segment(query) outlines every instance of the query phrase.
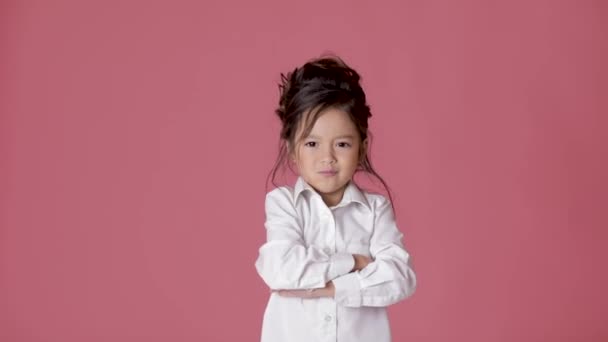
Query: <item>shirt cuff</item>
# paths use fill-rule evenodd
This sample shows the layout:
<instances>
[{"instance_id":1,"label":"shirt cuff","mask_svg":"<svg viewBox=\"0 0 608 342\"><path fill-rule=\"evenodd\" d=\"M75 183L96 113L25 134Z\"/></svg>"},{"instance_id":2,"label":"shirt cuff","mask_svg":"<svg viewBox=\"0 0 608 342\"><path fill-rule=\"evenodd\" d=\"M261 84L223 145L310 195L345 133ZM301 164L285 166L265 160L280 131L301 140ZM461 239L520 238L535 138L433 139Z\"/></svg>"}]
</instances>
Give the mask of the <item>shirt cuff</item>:
<instances>
[{"instance_id":1,"label":"shirt cuff","mask_svg":"<svg viewBox=\"0 0 608 342\"><path fill-rule=\"evenodd\" d=\"M358 272L353 272L337 278L332 281L335 289L335 293L334 298L337 304L344 306L355 307L360 307L362 302L361 295L361 290L359 277Z\"/></svg>"},{"instance_id":2,"label":"shirt cuff","mask_svg":"<svg viewBox=\"0 0 608 342\"><path fill-rule=\"evenodd\" d=\"M330 265L328 271L328 277L330 281L338 277L348 273L353 269L355 265L355 261L353 255L348 253L338 253L331 256L330 261Z\"/></svg>"}]
</instances>

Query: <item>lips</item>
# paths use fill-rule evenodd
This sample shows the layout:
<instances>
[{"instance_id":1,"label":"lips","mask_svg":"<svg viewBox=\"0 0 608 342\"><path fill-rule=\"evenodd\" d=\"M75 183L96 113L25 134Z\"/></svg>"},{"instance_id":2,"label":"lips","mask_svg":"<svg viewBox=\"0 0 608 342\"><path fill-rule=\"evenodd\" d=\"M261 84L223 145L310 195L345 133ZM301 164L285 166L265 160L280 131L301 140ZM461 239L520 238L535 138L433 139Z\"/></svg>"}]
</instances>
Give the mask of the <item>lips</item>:
<instances>
[{"instance_id":1,"label":"lips","mask_svg":"<svg viewBox=\"0 0 608 342\"><path fill-rule=\"evenodd\" d=\"M328 176L337 174L337 171L335 170L325 170L318 172L323 175L328 175Z\"/></svg>"}]
</instances>

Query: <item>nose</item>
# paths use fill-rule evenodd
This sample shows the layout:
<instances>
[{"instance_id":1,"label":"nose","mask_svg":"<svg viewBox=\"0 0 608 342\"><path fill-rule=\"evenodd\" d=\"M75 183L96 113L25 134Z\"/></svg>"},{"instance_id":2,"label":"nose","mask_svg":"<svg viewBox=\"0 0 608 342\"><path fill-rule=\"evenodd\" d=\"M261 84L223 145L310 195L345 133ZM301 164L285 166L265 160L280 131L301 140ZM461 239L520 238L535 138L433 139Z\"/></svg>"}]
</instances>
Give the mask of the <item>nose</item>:
<instances>
[{"instance_id":1,"label":"nose","mask_svg":"<svg viewBox=\"0 0 608 342\"><path fill-rule=\"evenodd\" d=\"M333 152L335 152L332 146L328 146L324 149L323 150L322 159L321 159L323 163L328 164L332 164L336 162L335 153Z\"/></svg>"}]
</instances>

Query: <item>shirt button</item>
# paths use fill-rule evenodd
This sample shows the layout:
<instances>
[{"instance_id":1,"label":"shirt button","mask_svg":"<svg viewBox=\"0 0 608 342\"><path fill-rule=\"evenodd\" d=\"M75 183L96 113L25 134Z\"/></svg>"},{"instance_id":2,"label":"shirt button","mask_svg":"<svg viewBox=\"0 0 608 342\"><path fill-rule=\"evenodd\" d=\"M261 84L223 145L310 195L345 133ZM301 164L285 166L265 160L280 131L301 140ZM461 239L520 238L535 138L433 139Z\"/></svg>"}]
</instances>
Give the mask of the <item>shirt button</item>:
<instances>
[{"instance_id":1,"label":"shirt button","mask_svg":"<svg viewBox=\"0 0 608 342\"><path fill-rule=\"evenodd\" d=\"M328 315L325 316L325 321L328 322L330 322L332 320L332 316Z\"/></svg>"}]
</instances>

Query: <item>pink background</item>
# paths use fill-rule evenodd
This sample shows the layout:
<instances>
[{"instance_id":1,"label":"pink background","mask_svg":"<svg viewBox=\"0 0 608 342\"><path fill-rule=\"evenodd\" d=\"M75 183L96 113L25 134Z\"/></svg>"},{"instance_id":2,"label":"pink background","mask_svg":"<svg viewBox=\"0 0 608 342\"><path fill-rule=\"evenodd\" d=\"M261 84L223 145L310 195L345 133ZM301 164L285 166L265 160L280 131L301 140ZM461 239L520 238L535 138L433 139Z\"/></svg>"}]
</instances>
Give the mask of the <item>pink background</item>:
<instances>
[{"instance_id":1,"label":"pink background","mask_svg":"<svg viewBox=\"0 0 608 342\"><path fill-rule=\"evenodd\" d=\"M274 161L279 127L273 113L277 100L278 74L328 50L339 54L361 72L373 111L373 160L395 193L398 218L419 277L419 289L411 299L389 308L395 341L608 341L607 256L604 248L608 241L607 80L608 5L603 1L181 1L12 1L0 3L0 341L256 341L268 292L252 266L264 237L264 180Z\"/></svg>"}]
</instances>

